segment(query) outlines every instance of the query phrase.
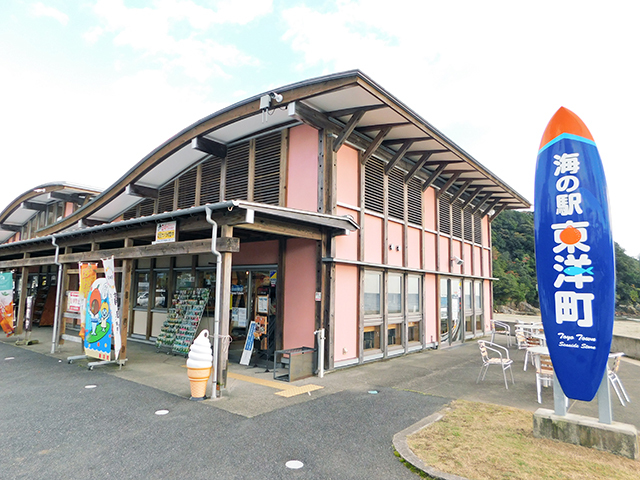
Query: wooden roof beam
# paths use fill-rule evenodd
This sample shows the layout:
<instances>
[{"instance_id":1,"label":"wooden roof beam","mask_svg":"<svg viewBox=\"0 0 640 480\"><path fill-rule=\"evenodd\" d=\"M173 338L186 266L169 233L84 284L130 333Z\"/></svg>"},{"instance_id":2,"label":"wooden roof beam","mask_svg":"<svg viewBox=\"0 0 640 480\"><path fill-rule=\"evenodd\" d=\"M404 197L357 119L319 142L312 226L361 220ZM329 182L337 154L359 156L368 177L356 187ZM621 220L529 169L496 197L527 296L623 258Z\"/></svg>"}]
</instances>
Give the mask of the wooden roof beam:
<instances>
[{"instance_id":1,"label":"wooden roof beam","mask_svg":"<svg viewBox=\"0 0 640 480\"><path fill-rule=\"evenodd\" d=\"M4 224L0 224L0 229L7 231L14 232L20 232L22 228L23 227L18 225Z\"/></svg>"},{"instance_id":2,"label":"wooden roof beam","mask_svg":"<svg viewBox=\"0 0 640 480\"><path fill-rule=\"evenodd\" d=\"M28 210L41 211L46 211L47 207L47 205L45 204L33 202L25 201L20 204L20 208L23 208Z\"/></svg>"},{"instance_id":3,"label":"wooden roof beam","mask_svg":"<svg viewBox=\"0 0 640 480\"><path fill-rule=\"evenodd\" d=\"M359 111L364 111L365 113L369 111L385 108L387 106L384 104L379 104L375 105L371 105L356 107L352 107L344 109L328 112L324 113L329 117L337 118L339 117L352 115Z\"/></svg>"},{"instance_id":4,"label":"wooden roof beam","mask_svg":"<svg viewBox=\"0 0 640 480\"><path fill-rule=\"evenodd\" d=\"M211 140L203 136L192 138L191 147L196 150L221 158L225 158L227 154L227 146L219 142Z\"/></svg>"},{"instance_id":5,"label":"wooden roof beam","mask_svg":"<svg viewBox=\"0 0 640 480\"><path fill-rule=\"evenodd\" d=\"M496 198L484 211L482 215L482 217L486 216L501 200L502 202L502 198Z\"/></svg>"},{"instance_id":6,"label":"wooden roof beam","mask_svg":"<svg viewBox=\"0 0 640 480\"><path fill-rule=\"evenodd\" d=\"M376 136L366 149L362 156L361 163L365 164L372 154L379 148L382 143L384 139L389 133L393 127L384 127Z\"/></svg>"},{"instance_id":7,"label":"wooden roof beam","mask_svg":"<svg viewBox=\"0 0 640 480\"><path fill-rule=\"evenodd\" d=\"M460 198L460 197L468 188L472 183L474 179L468 179L458 190L451 200L451 203L453 203Z\"/></svg>"},{"instance_id":8,"label":"wooden roof beam","mask_svg":"<svg viewBox=\"0 0 640 480\"><path fill-rule=\"evenodd\" d=\"M392 159L389 161L385 167L385 173L387 173L397 164L399 160L403 158L406 152L407 152L414 142L413 140L406 140L402 145L397 151L394 155Z\"/></svg>"},{"instance_id":9,"label":"wooden roof beam","mask_svg":"<svg viewBox=\"0 0 640 480\"><path fill-rule=\"evenodd\" d=\"M436 198L438 198L444 194L458 179L462 174L464 172L456 172L452 174L452 175L445 184L436 195Z\"/></svg>"},{"instance_id":10,"label":"wooden roof beam","mask_svg":"<svg viewBox=\"0 0 640 480\"><path fill-rule=\"evenodd\" d=\"M480 186L475 188L475 189L467 199L462 201L467 205L465 206L470 206L473 201L484 189L484 187Z\"/></svg>"},{"instance_id":11,"label":"wooden roof beam","mask_svg":"<svg viewBox=\"0 0 640 480\"><path fill-rule=\"evenodd\" d=\"M423 192L427 190L444 171L446 168L447 164L442 164L437 167L435 171L433 171L429 177L424 183L422 186L422 190Z\"/></svg>"},{"instance_id":12,"label":"wooden roof beam","mask_svg":"<svg viewBox=\"0 0 640 480\"><path fill-rule=\"evenodd\" d=\"M428 140L432 140L434 138L429 136L425 136L423 137L412 137L393 139L388 140L384 142L385 147L386 146L393 145L402 144L406 143L408 141L416 142Z\"/></svg>"},{"instance_id":13,"label":"wooden roof beam","mask_svg":"<svg viewBox=\"0 0 640 480\"><path fill-rule=\"evenodd\" d=\"M159 190L152 188L134 184L133 183L126 186L125 193L126 194L131 196L135 196L143 198L148 198L157 199L159 194Z\"/></svg>"},{"instance_id":14,"label":"wooden roof beam","mask_svg":"<svg viewBox=\"0 0 640 480\"><path fill-rule=\"evenodd\" d=\"M487 193L476 205L471 211L472 215L479 211L482 206L489 200L492 195L492 193Z\"/></svg>"},{"instance_id":15,"label":"wooden roof beam","mask_svg":"<svg viewBox=\"0 0 640 480\"><path fill-rule=\"evenodd\" d=\"M494 213L490 218L489 220L492 221L506 208L508 204L506 202L495 209Z\"/></svg>"},{"instance_id":16,"label":"wooden roof beam","mask_svg":"<svg viewBox=\"0 0 640 480\"><path fill-rule=\"evenodd\" d=\"M422 156L405 176L404 181L406 183L408 183L410 179L414 176L417 171L421 169L433 154L433 152L426 152Z\"/></svg>"},{"instance_id":17,"label":"wooden roof beam","mask_svg":"<svg viewBox=\"0 0 640 480\"><path fill-rule=\"evenodd\" d=\"M366 112L363 110L359 110L354 113L334 142L333 145L333 151L337 152L346 140L353 132L357 125L357 124L362 118Z\"/></svg>"},{"instance_id":18,"label":"wooden roof beam","mask_svg":"<svg viewBox=\"0 0 640 480\"><path fill-rule=\"evenodd\" d=\"M398 122L396 123L379 124L371 125L361 126L357 128L357 131L361 133L365 133L373 131L378 131L384 128L389 127L393 128L412 125L410 122Z\"/></svg>"}]
</instances>

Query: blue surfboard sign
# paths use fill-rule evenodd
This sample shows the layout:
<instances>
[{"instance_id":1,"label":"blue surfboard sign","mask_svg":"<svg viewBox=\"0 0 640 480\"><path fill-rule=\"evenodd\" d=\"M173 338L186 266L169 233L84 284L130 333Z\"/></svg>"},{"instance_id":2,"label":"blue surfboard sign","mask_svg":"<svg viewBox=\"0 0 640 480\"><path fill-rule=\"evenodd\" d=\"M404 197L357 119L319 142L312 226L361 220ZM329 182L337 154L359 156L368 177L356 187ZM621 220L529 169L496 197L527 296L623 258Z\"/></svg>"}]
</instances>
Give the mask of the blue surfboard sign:
<instances>
[{"instance_id":1,"label":"blue surfboard sign","mask_svg":"<svg viewBox=\"0 0 640 480\"><path fill-rule=\"evenodd\" d=\"M542 320L547 344L555 373L565 395L570 398L590 402L597 393L606 368L612 340L615 298L615 258L610 223L607 189L603 166L593 137L581 119L563 106L553 116L544 133L538 154L535 177L534 217L537 278Z\"/></svg>"}]
</instances>

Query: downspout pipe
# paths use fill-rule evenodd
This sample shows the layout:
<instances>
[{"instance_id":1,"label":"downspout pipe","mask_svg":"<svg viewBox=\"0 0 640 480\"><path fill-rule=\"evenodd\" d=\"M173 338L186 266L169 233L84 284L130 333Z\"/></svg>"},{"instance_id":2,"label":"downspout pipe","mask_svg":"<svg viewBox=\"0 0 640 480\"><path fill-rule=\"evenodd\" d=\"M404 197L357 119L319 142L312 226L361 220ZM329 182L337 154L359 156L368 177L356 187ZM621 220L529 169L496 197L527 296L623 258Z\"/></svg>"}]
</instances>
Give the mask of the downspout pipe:
<instances>
[{"instance_id":1,"label":"downspout pipe","mask_svg":"<svg viewBox=\"0 0 640 480\"><path fill-rule=\"evenodd\" d=\"M212 209L205 206L207 222L212 225L212 240L211 251L216 257L216 276L215 299L214 328L213 356L214 362L213 382L211 398L218 398L220 393L218 389L218 374L221 363L219 358L220 354L220 320L221 298L221 272L222 260L221 253L216 250L217 230L218 226L216 222L212 217Z\"/></svg>"},{"instance_id":2,"label":"downspout pipe","mask_svg":"<svg viewBox=\"0 0 640 480\"><path fill-rule=\"evenodd\" d=\"M56 291L56 298L54 314L54 320L52 342L51 355L56 352L58 345L58 333L60 329L60 325L59 316L61 295L62 283L62 265L59 261L59 252L60 248L57 244L55 235L51 235L52 244L56 249L54 262L58 268Z\"/></svg>"}]
</instances>

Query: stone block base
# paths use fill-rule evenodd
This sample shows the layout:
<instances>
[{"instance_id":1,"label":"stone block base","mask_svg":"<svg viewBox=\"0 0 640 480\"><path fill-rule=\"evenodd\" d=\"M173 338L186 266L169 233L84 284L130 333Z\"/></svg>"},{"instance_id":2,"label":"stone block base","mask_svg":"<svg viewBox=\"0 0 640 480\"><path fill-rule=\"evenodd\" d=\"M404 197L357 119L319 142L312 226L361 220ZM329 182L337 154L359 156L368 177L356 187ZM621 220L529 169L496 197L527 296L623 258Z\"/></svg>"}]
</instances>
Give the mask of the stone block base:
<instances>
[{"instance_id":1,"label":"stone block base","mask_svg":"<svg viewBox=\"0 0 640 480\"><path fill-rule=\"evenodd\" d=\"M609 424L599 423L598 419L569 413L565 416L556 416L553 410L545 409L539 409L534 413L533 422L533 435L538 438L547 438L606 451L618 455L637 460L639 456L638 435L637 428L633 425L616 422Z\"/></svg>"}]
</instances>

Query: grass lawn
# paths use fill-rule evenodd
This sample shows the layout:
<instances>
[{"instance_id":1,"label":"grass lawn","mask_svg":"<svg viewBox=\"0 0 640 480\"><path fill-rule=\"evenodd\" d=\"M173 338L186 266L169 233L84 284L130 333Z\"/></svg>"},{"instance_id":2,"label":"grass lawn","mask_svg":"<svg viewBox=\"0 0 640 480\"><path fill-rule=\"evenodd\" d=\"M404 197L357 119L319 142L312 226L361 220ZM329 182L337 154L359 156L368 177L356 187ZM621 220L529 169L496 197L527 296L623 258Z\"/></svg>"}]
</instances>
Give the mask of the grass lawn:
<instances>
[{"instance_id":1,"label":"grass lawn","mask_svg":"<svg viewBox=\"0 0 640 480\"><path fill-rule=\"evenodd\" d=\"M621 479L640 480L640 462L597 450L552 440L533 438L533 416L531 412L502 406L457 400L452 403L444 418L408 438L408 445L423 462L443 472L459 475L473 480L498 479L538 480L543 479Z\"/></svg>"}]
</instances>

